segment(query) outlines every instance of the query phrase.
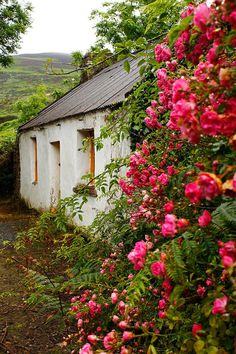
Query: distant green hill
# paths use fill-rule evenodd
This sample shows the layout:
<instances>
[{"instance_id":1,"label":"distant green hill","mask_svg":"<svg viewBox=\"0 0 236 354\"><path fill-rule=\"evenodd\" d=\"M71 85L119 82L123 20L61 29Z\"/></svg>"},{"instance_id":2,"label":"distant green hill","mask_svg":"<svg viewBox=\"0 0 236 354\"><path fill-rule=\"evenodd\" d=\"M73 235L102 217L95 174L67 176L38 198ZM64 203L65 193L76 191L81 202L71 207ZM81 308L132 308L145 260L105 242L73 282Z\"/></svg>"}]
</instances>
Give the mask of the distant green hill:
<instances>
[{"instance_id":1,"label":"distant green hill","mask_svg":"<svg viewBox=\"0 0 236 354\"><path fill-rule=\"evenodd\" d=\"M52 76L47 74L45 66L49 57L53 60L53 67L58 71L62 70L67 71L71 69L70 61L72 57L68 54L58 53L39 53L37 54L23 54L14 56L14 64L6 69L0 68L0 124L8 120L14 119L16 118L16 114L14 110L14 105L17 100L21 100L33 94L37 86L43 84L47 86L49 92L52 92L53 90L61 85L66 76Z\"/></svg>"},{"instance_id":2,"label":"distant green hill","mask_svg":"<svg viewBox=\"0 0 236 354\"><path fill-rule=\"evenodd\" d=\"M45 85L47 88L48 95L56 89L66 90L66 85L63 85L63 80L69 77L64 75L60 76L52 76L47 74L45 68L48 58L53 59L53 67L58 71L64 69L66 72L72 68L70 64L71 58L69 54L53 53L41 53L37 54L30 54L18 55L14 57L15 63L7 69L0 68L0 196L5 196L13 193L14 185L14 167L13 165L14 147L17 129L21 123L15 110L15 104L18 100L22 100L36 93L36 88L40 85Z\"/></svg>"}]
</instances>

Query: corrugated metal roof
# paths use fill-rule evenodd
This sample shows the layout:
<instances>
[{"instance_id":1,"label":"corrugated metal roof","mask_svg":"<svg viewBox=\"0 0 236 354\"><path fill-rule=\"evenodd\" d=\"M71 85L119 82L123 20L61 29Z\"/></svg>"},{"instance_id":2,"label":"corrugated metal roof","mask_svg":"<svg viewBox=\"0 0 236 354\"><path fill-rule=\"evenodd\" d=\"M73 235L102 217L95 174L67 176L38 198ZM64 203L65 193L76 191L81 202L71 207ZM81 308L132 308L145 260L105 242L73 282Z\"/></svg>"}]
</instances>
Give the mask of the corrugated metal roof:
<instances>
[{"instance_id":1,"label":"corrugated metal roof","mask_svg":"<svg viewBox=\"0 0 236 354\"><path fill-rule=\"evenodd\" d=\"M72 117L81 114L103 109L124 101L126 94L130 92L135 83L140 80L139 69L137 64L140 59L139 58L130 60L130 72L128 73L125 71L123 66L124 60L114 64L111 66L104 69L91 79L76 87L70 91L58 100L51 104L39 113L39 115L28 122L21 126L19 131L43 125L60 119Z\"/></svg>"}]
</instances>

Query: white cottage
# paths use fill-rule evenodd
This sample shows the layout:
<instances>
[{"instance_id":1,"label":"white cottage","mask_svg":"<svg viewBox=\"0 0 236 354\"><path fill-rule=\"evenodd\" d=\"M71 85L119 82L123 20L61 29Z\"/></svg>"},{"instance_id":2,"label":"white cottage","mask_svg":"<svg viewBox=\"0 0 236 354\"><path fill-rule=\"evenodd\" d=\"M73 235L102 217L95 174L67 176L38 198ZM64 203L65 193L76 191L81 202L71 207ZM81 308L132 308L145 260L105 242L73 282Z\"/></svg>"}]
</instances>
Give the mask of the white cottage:
<instances>
[{"instance_id":1,"label":"white cottage","mask_svg":"<svg viewBox=\"0 0 236 354\"><path fill-rule=\"evenodd\" d=\"M104 126L107 115L114 109L123 102L135 83L139 80L139 71L137 65L137 60L132 60L130 74L124 71L122 61L104 69L91 79L76 87L61 98L47 107L35 118L20 127L19 132L20 174L20 196L28 206L38 210L46 210L56 204L58 200L72 195L75 187L81 183L82 176L86 174L97 175L103 171L105 166L115 157L123 157L128 155L130 147L127 141L115 146L107 139L102 150L96 151L93 144L93 139L91 139L90 147L85 152L81 150L83 139L90 137L95 138L100 135L100 129ZM91 223L98 211L106 210L107 200L91 195L87 203L84 207L83 223L87 225Z\"/></svg>"}]
</instances>

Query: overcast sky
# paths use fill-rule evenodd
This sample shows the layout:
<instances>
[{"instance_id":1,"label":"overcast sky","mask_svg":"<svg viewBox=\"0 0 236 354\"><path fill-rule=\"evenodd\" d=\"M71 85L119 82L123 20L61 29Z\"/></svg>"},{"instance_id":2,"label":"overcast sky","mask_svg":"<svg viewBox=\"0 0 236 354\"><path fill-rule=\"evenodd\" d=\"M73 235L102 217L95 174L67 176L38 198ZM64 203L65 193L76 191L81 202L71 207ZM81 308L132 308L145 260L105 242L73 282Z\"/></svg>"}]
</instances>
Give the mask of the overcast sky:
<instances>
[{"instance_id":1,"label":"overcast sky","mask_svg":"<svg viewBox=\"0 0 236 354\"><path fill-rule=\"evenodd\" d=\"M94 22L89 20L89 16L92 9L100 8L104 0L30 0L33 6L32 21L32 26L22 38L21 44L21 48L17 53L59 52L70 53L77 50L80 50L84 52L95 42L95 32L93 28ZM19 0L20 3L25 3L25 0Z\"/></svg>"}]
</instances>

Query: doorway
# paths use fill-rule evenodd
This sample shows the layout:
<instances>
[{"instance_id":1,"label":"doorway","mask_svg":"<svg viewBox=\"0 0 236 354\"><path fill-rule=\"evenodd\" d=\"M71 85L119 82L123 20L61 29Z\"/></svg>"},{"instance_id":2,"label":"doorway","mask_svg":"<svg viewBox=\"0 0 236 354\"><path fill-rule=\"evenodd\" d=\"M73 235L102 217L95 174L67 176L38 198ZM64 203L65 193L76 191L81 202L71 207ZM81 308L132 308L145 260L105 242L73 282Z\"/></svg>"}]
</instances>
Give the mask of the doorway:
<instances>
[{"instance_id":1,"label":"doorway","mask_svg":"<svg viewBox=\"0 0 236 354\"><path fill-rule=\"evenodd\" d=\"M51 189L50 187L51 193L51 204L54 205L59 201L60 197L60 189L61 180L60 176L61 174L60 169L61 171L60 148L60 141L50 142L51 150L50 166L51 176Z\"/></svg>"}]
</instances>

